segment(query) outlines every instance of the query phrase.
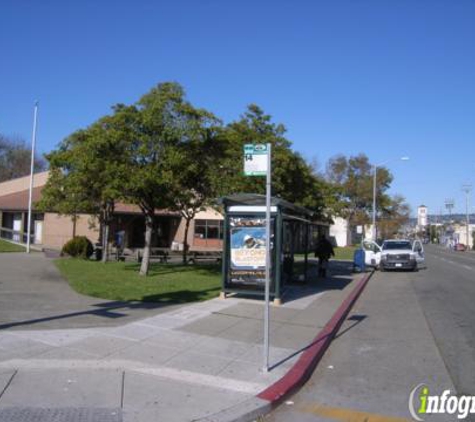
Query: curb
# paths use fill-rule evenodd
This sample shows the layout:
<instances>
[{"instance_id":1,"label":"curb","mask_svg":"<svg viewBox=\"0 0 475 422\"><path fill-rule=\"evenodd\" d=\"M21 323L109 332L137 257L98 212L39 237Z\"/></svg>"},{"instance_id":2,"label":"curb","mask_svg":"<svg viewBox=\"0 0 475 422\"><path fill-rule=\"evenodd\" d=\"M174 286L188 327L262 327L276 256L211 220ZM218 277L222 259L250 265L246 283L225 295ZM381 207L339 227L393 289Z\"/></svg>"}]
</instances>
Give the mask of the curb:
<instances>
[{"instance_id":1,"label":"curb","mask_svg":"<svg viewBox=\"0 0 475 422\"><path fill-rule=\"evenodd\" d=\"M374 271L372 271L361 278L357 285L339 307L324 327L318 334L289 371L279 380L251 399L245 401L233 407L224 410L216 414L196 420L202 422L247 422L252 421L268 413L286 398L300 389L309 378L320 361L352 308L365 288Z\"/></svg>"}]
</instances>

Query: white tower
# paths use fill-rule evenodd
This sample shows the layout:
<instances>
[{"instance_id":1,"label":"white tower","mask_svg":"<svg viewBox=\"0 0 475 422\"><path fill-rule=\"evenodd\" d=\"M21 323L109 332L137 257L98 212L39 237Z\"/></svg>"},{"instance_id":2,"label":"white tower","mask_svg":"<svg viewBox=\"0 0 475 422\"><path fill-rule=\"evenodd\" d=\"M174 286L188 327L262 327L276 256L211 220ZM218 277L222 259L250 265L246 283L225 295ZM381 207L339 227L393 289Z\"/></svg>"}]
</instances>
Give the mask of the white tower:
<instances>
[{"instance_id":1,"label":"white tower","mask_svg":"<svg viewBox=\"0 0 475 422\"><path fill-rule=\"evenodd\" d=\"M417 218L417 223L419 228L425 228L428 224L428 210L426 206L422 205L418 207Z\"/></svg>"}]
</instances>

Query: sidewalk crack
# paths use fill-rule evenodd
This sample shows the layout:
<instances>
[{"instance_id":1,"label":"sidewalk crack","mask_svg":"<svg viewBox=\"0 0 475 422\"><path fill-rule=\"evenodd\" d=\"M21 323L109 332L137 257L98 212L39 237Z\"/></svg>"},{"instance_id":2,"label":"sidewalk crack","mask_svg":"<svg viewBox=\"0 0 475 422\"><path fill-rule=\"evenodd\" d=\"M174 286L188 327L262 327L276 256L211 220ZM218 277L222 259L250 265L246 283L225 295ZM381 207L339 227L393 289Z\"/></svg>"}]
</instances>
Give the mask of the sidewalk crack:
<instances>
[{"instance_id":1,"label":"sidewalk crack","mask_svg":"<svg viewBox=\"0 0 475 422\"><path fill-rule=\"evenodd\" d=\"M0 393L0 401L1 399L11 384L14 378L18 372L18 370L17 368L11 376L3 390Z\"/></svg>"}]
</instances>

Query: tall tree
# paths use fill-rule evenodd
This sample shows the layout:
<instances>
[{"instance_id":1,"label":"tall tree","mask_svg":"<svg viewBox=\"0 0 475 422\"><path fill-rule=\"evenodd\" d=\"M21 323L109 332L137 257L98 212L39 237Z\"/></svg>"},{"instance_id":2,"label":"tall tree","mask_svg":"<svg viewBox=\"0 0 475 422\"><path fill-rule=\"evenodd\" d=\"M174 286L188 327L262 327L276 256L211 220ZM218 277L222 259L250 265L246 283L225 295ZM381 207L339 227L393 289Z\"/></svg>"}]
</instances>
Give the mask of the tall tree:
<instances>
[{"instance_id":1,"label":"tall tree","mask_svg":"<svg viewBox=\"0 0 475 422\"><path fill-rule=\"evenodd\" d=\"M389 198L388 203L382 207L378 221L379 235L384 239L391 238L397 235L405 224L409 223L410 213L410 207L403 196L399 195L394 196Z\"/></svg>"},{"instance_id":2,"label":"tall tree","mask_svg":"<svg viewBox=\"0 0 475 422\"><path fill-rule=\"evenodd\" d=\"M62 214L71 215L74 223L78 213L90 213L97 217L102 231L101 236L103 254L102 259L104 263L108 261L108 253L109 229L113 216L115 201L121 197L121 192L126 174L124 157L125 145L122 136L121 127L116 116L106 116L84 130L77 131L64 140L56 151L48 154L47 158L51 167L50 176L42 193L42 198L39 204L40 208L47 210L54 210Z\"/></svg>"},{"instance_id":3,"label":"tall tree","mask_svg":"<svg viewBox=\"0 0 475 422\"><path fill-rule=\"evenodd\" d=\"M188 242L188 235L190 223L199 211L212 204L218 194L221 177L220 161L224 152L224 144L220 139L219 134L221 130L220 123L215 116L203 109L196 109L189 105L184 109L185 116L184 123L185 131L181 141L176 148L176 153L171 164L174 173L172 194L174 203L173 209L179 211L185 222L183 257L183 263L187 264Z\"/></svg>"},{"instance_id":4,"label":"tall tree","mask_svg":"<svg viewBox=\"0 0 475 422\"><path fill-rule=\"evenodd\" d=\"M323 178L319 177L309 163L298 153L291 149L291 142L285 138L285 126L272 122L272 117L255 104L251 104L240 119L231 123L226 127L225 134L227 141L227 149L222 161L222 170L223 189L228 193L250 192L265 194L265 178L243 176L242 164L243 145L249 143L270 143L272 147L272 194L299 205L307 207L313 210L318 218L324 218L328 213L325 204L326 197L330 194L329 186Z\"/></svg>"},{"instance_id":5,"label":"tall tree","mask_svg":"<svg viewBox=\"0 0 475 422\"><path fill-rule=\"evenodd\" d=\"M185 101L183 88L179 84L169 82L159 84L132 106L119 106L116 110L126 124L127 129L128 145L127 157L128 177L124 185L125 198L130 202L139 206L145 218L145 241L143 257L140 270L140 275L147 275L149 270L151 244L155 221L155 211L159 208L163 209L172 208L175 204L173 196L174 177L173 164L177 159L177 149L187 132L186 120L187 116L186 111L191 105Z\"/></svg>"},{"instance_id":6,"label":"tall tree","mask_svg":"<svg viewBox=\"0 0 475 422\"><path fill-rule=\"evenodd\" d=\"M31 158L31 150L24 140L16 139L0 134L0 182L25 176L30 174ZM40 157L36 155L35 158L34 168L35 172L46 170L46 162Z\"/></svg>"},{"instance_id":7,"label":"tall tree","mask_svg":"<svg viewBox=\"0 0 475 422\"><path fill-rule=\"evenodd\" d=\"M339 204L335 207L337 214L348 220L348 227L347 240L350 245L352 242L351 235L353 228L357 225L363 225L369 223L372 210L373 190L373 176L374 168L369 161L368 157L363 154L348 157L339 155L329 160L327 167L327 177L329 181L335 188L339 197ZM385 193L390 186L393 178L388 169L384 167L378 167L377 174L376 192L377 208L382 209L389 204L389 198Z\"/></svg>"}]
</instances>

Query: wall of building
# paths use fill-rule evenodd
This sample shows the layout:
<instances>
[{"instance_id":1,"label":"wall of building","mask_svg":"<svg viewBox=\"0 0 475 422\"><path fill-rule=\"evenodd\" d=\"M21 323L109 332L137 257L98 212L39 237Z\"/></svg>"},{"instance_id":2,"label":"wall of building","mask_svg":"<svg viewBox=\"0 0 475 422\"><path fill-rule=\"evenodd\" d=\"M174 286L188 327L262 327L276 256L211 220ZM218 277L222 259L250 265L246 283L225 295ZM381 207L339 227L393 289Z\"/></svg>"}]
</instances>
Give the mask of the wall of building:
<instances>
[{"instance_id":1,"label":"wall of building","mask_svg":"<svg viewBox=\"0 0 475 422\"><path fill-rule=\"evenodd\" d=\"M423 206L419 206L421 207L418 207L418 217L417 215L418 221L418 225L420 229L422 229L428 225L428 211L427 207Z\"/></svg>"},{"instance_id":2,"label":"wall of building","mask_svg":"<svg viewBox=\"0 0 475 422\"><path fill-rule=\"evenodd\" d=\"M455 227L454 236L457 239L458 243L463 243L461 244L468 245L472 250L473 246L473 239L472 234L475 230L475 225L471 224L469 226L469 237L467 242L467 236L466 225L458 225Z\"/></svg>"},{"instance_id":3,"label":"wall of building","mask_svg":"<svg viewBox=\"0 0 475 422\"><path fill-rule=\"evenodd\" d=\"M194 219L190 223L189 229L187 237L187 242L191 250L208 249L222 250L222 239L199 239L195 238L195 220L214 220L221 221L223 220L223 216L212 208L207 208L209 209L197 213ZM186 223L185 219L181 219L180 223L176 232L174 240L174 247L181 250L183 247L185 228Z\"/></svg>"},{"instance_id":4,"label":"wall of building","mask_svg":"<svg viewBox=\"0 0 475 422\"><path fill-rule=\"evenodd\" d=\"M332 219L334 220L334 224L330 226L329 235L331 239L335 244L336 246L341 247L347 246L347 229L348 225L346 220L340 217L336 217Z\"/></svg>"},{"instance_id":5,"label":"wall of building","mask_svg":"<svg viewBox=\"0 0 475 422\"><path fill-rule=\"evenodd\" d=\"M44 213L43 236L43 244L45 248L61 249L63 245L73 237L73 223L70 216L63 216L53 213ZM87 214L79 214L76 223L76 236L85 236L94 244L98 242L100 234L99 229L99 224L94 218Z\"/></svg>"}]
</instances>

